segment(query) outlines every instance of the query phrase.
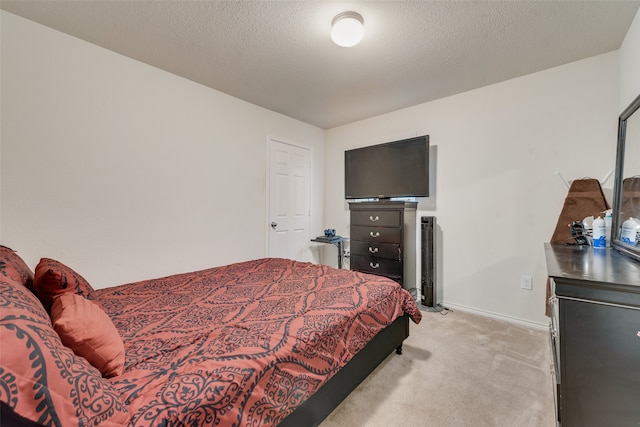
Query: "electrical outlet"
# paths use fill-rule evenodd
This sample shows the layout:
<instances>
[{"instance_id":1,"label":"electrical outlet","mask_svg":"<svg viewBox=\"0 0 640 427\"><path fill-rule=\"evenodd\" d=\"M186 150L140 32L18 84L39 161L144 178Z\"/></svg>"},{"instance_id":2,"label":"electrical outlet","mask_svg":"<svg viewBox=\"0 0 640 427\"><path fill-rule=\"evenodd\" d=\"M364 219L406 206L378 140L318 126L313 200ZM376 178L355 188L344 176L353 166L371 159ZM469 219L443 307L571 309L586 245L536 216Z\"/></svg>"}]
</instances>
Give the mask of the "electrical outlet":
<instances>
[{"instance_id":1,"label":"electrical outlet","mask_svg":"<svg viewBox=\"0 0 640 427\"><path fill-rule=\"evenodd\" d=\"M527 290L532 290L532 276L521 275L521 288Z\"/></svg>"}]
</instances>

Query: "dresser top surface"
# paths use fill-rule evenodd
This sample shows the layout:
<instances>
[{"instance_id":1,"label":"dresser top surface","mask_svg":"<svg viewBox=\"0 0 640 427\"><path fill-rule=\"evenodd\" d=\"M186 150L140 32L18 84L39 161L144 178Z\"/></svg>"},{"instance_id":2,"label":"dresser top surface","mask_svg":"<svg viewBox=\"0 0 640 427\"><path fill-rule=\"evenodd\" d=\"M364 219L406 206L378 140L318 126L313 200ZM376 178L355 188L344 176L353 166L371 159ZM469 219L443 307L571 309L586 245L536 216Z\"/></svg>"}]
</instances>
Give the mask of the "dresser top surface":
<instances>
[{"instance_id":1,"label":"dresser top surface","mask_svg":"<svg viewBox=\"0 0 640 427\"><path fill-rule=\"evenodd\" d=\"M387 209L398 210L415 210L417 207L417 202L391 201L380 201L376 202L349 202L349 208L351 211L358 210L383 210Z\"/></svg>"},{"instance_id":2,"label":"dresser top surface","mask_svg":"<svg viewBox=\"0 0 640 427\"><path fill-rule=\"evenodd\" d=\"M584 282L595 282L637 287L640 291L640 262L634 260L611 248L595 249L591 246L569 245L560 245L545 243L545 255L548 275L553 278L560 278Z\"/></svg>"}]
</instances>

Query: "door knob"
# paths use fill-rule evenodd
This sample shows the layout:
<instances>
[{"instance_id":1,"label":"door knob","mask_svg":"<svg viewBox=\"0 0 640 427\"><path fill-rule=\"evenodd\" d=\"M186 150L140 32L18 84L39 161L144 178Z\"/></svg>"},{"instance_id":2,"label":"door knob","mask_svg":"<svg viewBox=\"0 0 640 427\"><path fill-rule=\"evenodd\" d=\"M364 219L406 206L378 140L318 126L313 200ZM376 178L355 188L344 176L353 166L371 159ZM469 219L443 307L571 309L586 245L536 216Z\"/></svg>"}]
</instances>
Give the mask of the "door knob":
<instances>
[{"instance_id":1,"label":"door knob","mask_svg":"<svg viewBox=\"0 0 640 427\"><path fill-rule=\"evenodd\" d=\"M275 229L277 227L277 223L275 222L271 222L271 224L270 224L273 229Z\"/></svg>"}]
</instances>

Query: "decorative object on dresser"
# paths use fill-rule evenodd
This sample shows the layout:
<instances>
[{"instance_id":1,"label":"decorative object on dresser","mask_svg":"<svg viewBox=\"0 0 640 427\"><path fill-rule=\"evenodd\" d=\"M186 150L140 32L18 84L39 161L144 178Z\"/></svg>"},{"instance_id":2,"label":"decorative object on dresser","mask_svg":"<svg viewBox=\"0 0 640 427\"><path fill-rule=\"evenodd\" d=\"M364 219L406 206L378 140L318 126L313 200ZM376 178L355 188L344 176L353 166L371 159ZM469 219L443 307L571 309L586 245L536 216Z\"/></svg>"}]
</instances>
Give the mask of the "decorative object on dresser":
<instances>
[{"instance_id":1,"label":"decorative object on dresser","mask_svg":"<svg viewBox=\"0 0 640 427\"><path fill-rule=\"evenodd\" d=\"M556 227L551 238L550 243L555 244L576 243L571 231L572 222L581 221L586 217L591 216L595 218L599 216L605 216L602 212L609 209L609 205L605 197L600 183L597 179L591 178L581 178L572 181L556 224Z\"/></svg>"},{"instance_id":2,"label":"decorative object on dresser","mask_svg":"<svg viewBox=\"0 0 640 427\"><path fill-rule=\"evenodd\" d=\"M350 265L353 270L389 277L407 289L416 300L417 294L416 269L416 214L417 202L391 201L370 202L350 203L350 250L351 254Z\"/></svg>"},{"instance_id":3,"label":"decorative object on dresser","mask_svg":"<svg viewBox=\"0 0 640 427\"><path fill-rule=\"evenodd\" d=\"M555 393L558 425L565 427L640 426L640 370L638 366L640 359L640 263L612 249L577 245L554 245L546 243L545 248L547 268L551 283L550 310L551 314L550 335L553 362L552 373L555 378Z\"/></svg>"}]
</instances>

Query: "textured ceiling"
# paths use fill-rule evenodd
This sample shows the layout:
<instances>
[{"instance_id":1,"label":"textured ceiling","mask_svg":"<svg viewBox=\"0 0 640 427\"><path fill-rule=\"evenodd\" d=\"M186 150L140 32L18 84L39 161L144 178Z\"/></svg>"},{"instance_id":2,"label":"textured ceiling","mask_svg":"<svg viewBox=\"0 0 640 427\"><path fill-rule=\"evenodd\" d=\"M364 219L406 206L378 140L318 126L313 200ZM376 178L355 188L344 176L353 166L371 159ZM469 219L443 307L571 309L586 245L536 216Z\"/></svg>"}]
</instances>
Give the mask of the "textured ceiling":
<instances>
[{"instance_id":1,"label":"textured ceiling","mask_svg":"<svg viewBox=\"0 0 640 427\"><path fill-rule=\"evenodd\" d=\"M0 8L263 107L326 129L520 76L595 55L618 49L640 5L640 1L368 1L343 2L321 1L89 1L1 1ZM364 17L365 33L363 41L353 49L335 46L330 39L330 22L335 15L346 10L356 11Z\"/></svg>"}]
</instances>

